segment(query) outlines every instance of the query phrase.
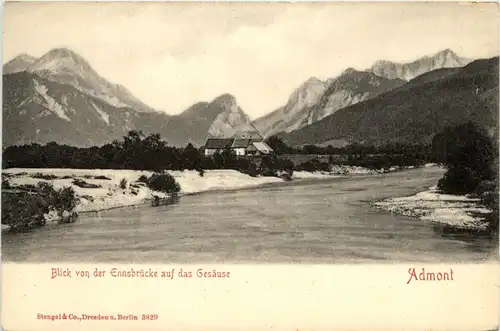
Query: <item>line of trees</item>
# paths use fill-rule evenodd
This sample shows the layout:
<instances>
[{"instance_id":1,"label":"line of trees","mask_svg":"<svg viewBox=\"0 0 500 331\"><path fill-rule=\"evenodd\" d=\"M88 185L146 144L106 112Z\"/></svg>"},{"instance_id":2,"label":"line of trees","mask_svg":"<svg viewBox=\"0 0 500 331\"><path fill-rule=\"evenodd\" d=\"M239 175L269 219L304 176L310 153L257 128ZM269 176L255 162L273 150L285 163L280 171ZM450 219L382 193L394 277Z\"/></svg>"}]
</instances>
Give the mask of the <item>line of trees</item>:
<instances>
[{"instance_id":1,"label":"line of trees","mask_svg":"<svg viewBox=\"0 0 500 331\"><path fill-rule=\"evenodd\" d=\"M3 151L2 168L20 167L27 168L64 168L87 169L119 169L148 170L156 172L160 172L166 169L171 170L198 170L202 176L205 169L235 169L254 176L259 175L276 175L281 170L290 170L294 168L291 162L280 158L275 155L265 156L259 159L259 164L250 158L237 157L232 150L228 149L209 157L205 156L203 150L195 148L191 143L184 148L171 147L157 134L144 135L141 131L131 131L121 141L117 141L98 147L80 148L66 145L62 145L52 142L45 145L35 144L8 147Z\"/></svg>"},{"instance_id":2,"label":"line of trees","mask_svg":"<svg viewBox=\"0 0 500 331\"><path fill-rule=\"evenodd\" d=\"M271 136L265 142L278 154L285 155L283 154L324 155L334 155L359 156L363 157L369 155L418 155L427 158L432 158L432 145L428 144L423 144L417 145L413 144L391 143L379 146L373 145L364 145L355 143L342 147L335 147L331 145L325 146L309 145L305 145L299 148L286 145L280 137L276 136Z\"/></svg>"},{"instance_id":3,"label":"line of trees","mask_svg":"<svg viewBox=\"0 0 500 331\"><path fill-rule=\"evenodd\" d=\"M296 169L313 171L321 170L330 164L339 164L363 166L375 169L388 168L392 166L399 166L420 165L431 161L431 150L429 146L390 145L381 147L354 145L342 148L309 146L301 148L293 148L288 146L277 136L270 137L266 141L275 151L275 155L262 157L257 165L254 159L237 157L229 149L207 158L201 149L197 149L191 143L183 148L172 147L157 134L144 135L141 131L131 131L121 141L117 141L98 147L80 148L66 145L62 145L52 142L45 145L35 144L8 147L3 151L2 168L18 167L37 168L77 168L126 169L160 171L166 169L175 170L234 169L249 173L274 173L274 171ZM309 161L298 164L286 159L284 155L290 154L339 155L346 156L344 161L332 158L325 162L321 162L317 160Z\"/></svg>"}]
</instances>

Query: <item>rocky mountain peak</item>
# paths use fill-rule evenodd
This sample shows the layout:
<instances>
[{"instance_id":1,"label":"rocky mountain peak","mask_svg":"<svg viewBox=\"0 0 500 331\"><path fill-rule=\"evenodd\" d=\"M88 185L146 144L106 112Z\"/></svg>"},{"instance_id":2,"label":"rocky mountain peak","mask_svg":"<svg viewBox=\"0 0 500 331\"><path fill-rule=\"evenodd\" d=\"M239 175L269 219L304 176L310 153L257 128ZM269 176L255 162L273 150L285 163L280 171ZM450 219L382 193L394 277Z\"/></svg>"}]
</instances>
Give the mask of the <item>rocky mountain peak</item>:
<instances>
[{"instance_id":1,"label":"rocky mountain peak","mask_svg":"<svg viewBox=\"0 0 500 331\"><path fill-rule=\"evenodd\" d=\"M154 109L146 105L138 99L122 85L115 85L99 75L83 57L72 50L64 47L52 49L39 58L27 64L17 64L7 63L4 67L4 73L23 71L27 71L40 77L57 83L70 85L82 92L94 97L98 98L115 107L121 108L126 107L132 108L140 112L154 112ZM21 58L26 58L26 57L20 54Z\"/></svg>"},{"instance_id":2,"label":"rocky mountain peak","mask_svg":"<svg viewBox=\"0 0 500 331\"><path fill-rule=\"evenodd\" d=\"M452 50L448 48L438 52L435 56L448 56L458 58L458 55Z\"/></svg>"},{"instance_id":3,"label":"rocky mountain peak","mask_svg":"<svg viewBox=\"0 0 500 331\"><path fill-rule=\"evenodd\" d=\"M212 101L213 104L216 104L222 106L227 106L231 107L233 106L237 106L237 101L235 97L232 95L227 93L219 96Z\"/></svg>"},{"instance_id":4,"label":"rocky mountain peak","mask_svg":"<svg viewBox=\"0 0 500 331\"><path fill-rule=\"evenodd\" d=\"M3 66L3 74L9 74L17 72L24 71L38 59L26 53L21 53L14 58L9 61L5 64Z\"/></svg>"},{"instance_id":5,"label":"rocky mountain peak","mask_svg":"<svg viewBox=\"0 0 500 331\"><path fill-rule=\"evenodd\" d=\"M438 69L445 68L451 68L462 67L472 61L470 60L459 56L450 49L445 49L431 56L424 56L419 58L412 62L406 63L400 63L383 60L379 60L374 63L372 67L366 70L380 76L391 79L395 79L396 78L408 81L424 73Z\"/></svg>"},{"instance_id":6,"label":"rocky mountain peak","mask_svg":"<svg viewBox=\"0 0 500 331\"><path fill-rule=\"evenodd\" d=\"M307 86L319 84L323 84L323 81L322 81L316 77L312 76L314 77L311 77L301 85L303 86Z\"/></svg>"},{"instance_id":7,"label":"rocky mountain peak","mask_svg":"<svg viewBox=\"0 0 500 331\"><path fill-rule=\"evenodd\" d=\"M358 73L359 73L359 71L352 67L350 67L346 69L341 73L340 77L341 76L352 75Z\"/></svg>"},{"instance_id":8,"label":"rocky mountain peak","mask_svg":"<svg viewBox=\"0 0 500 331\"><path fill-rule=\"evenodd\" d=\"M446 64L451 66L453 64L465 65L466 64L470 62L470 61L457 55L457 54L450 49L445 49L435 54L433 58L437 60L437 61L441 61Z\"/></svg>"},{"instance_id":9,"label":"rocky mountain peak","mask_svg":"<svg viewBox=\"0 0 500 331\"><path fill-rule=\"evenodd\" d=\"M59 57L59 58L70 57L75 58L80 57L77 53L68 48L62 47L58 48L55 48L47 52L44 56L56 58Z\"/></svg>"},{"instance_id":10,"label":"rocky mountain peak","mask_svg":"<svg viewBox=\"0 0 500 331\"><path fill-rule=\"evenodd\" d=\"M26 53L21 53L15 58L30 62L32 62L36 61L37 58Z\"/></svg>"},{"instance_id":11,"label":"rocky mountain peak","mask_svg":"<svg viewBox=\"0 0 500 331\"><path fill-rule=\"evenodd\" d=\"M41 57L34 63L29 67L29 71L41 71L45 70L56 73L60 71L66 71L70 70L76 73L82 74L87 71L94 72L94 71L90 65L83 57L79 55L75 52L67 48L55 48L46 53Z\"/></svg>"}]
</instances>

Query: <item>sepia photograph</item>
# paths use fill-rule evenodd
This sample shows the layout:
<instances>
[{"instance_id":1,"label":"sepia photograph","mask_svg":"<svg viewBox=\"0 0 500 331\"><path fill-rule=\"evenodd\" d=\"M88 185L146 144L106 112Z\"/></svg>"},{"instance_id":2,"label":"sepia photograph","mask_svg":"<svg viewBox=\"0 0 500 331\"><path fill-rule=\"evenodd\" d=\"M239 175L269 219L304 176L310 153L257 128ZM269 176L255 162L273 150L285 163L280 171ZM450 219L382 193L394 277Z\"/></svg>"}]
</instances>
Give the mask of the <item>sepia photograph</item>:
<instances>
[{"instance_id":1,"label":"sepia photograph","mask_svg":"<svg viewBox=\"0 0 500 331\"><path fill-rule=\"evenodd\" d=\"M117 264L328 264L484 263L498 260L498 145L499 47L497 3L298 3L6 2L3 8L2 177L1 196L2 262L12 264L37 263L116 263L115 274L128 271ZM416 264L413 270L404 269L403 283L433 276L449 281L458 275L446 267L431 276ZM228 271L209 271L209 277L225 278ZM65 276L66 269L53 269L54 276Z\"/></svg>"}]
</instances>

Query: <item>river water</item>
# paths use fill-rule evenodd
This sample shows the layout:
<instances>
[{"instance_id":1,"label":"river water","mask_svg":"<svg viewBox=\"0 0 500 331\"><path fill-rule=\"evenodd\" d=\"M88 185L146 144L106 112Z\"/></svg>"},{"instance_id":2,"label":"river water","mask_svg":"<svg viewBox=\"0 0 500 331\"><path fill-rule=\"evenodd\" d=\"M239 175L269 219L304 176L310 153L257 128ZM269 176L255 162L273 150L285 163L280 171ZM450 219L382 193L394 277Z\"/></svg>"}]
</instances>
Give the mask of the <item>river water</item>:
<instances>
[{"instance_id":1,"label":"river water","mask_svg":"<svg viewBox=\"0 0 500 331\"><path fill-rule=\"evenodd\" d=\"M371 201L392 197L411 195L435 185L443 173L443 169L423 168L381 175L290 182L266 187L237 191L213 192L181 197L179 203L158 207L141 206L117 209L82 215L73 224L55 224L27 233L2 236L2 257L4 261L30 262L53 262L180 263L320 263L479 262L492 259L498 253L494 244L484 238L470 237L453 237L443 234L441 228L435 224L378 210L371 206Z\"/></svg>"}]
</instances>

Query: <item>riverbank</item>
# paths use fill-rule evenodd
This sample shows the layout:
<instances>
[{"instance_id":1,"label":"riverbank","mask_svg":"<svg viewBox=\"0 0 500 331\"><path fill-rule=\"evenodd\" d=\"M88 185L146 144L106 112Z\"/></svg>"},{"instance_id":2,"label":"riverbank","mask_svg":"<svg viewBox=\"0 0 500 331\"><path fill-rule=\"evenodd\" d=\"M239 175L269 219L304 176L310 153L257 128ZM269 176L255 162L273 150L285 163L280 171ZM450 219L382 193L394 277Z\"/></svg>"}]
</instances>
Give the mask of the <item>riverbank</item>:
<instances>
[{"instance_id":1,"label":"riverbank","mask_svg":"<svg viewBox=\"0 0 500 331\"><path fill-rule=\"evenodd\" d=\"M392 198L373 203L376 207L387 211L407 216L418 218L424 221L429 221L452 227L458 229L481 231L487 230L489 224L486 219L492 211L480 205L480 199L457 195L441 194L434 185L427 190L411 196Z\"/></svg>"},{"instance_id":2,"label":"riverbank","mask_svg":"<svg viewBox=\"0 0 500 331\"><path fill-rule=\"evenodd\" d=\"M3 175L9 182L12 187L31 185L35 186L40 182L47 182L53 185L56 189L66 187L73 188L79 201L75 211L80 212L98 211L120 207L132 206L149 202L156 196L162 198L166 197L164 193L151 190L143 183L137 182L141 176L150 176L154 173L150 171L96 169L21 169L17 168L4 170ZM169 171L179 184L181 188L180 194L190 194L215 190L231 190L284 181L275 177L252 177L234 170L207 170L202 177L197 171Z\"/></svg>"},{"instance_id":3,"label":"riverbank","mask_svg":"<svg viewBox=\"0 0 500 331\"><path fill-rule=\"evenodd\" d=\"M14 168L3 170L2 175L13 188L35 186L42 182L50 183L56 190L71 186L78 201L74 211L78 213L92 212L124 207L140 205L148 203L156 197L163 198L167 197L164 193L151 190L145 184L138 181L141 176L149 177L154 172L148 171L97 169L59 169L33 168ZM202 177L198 171L184 170L186 171L169 171L181 187L180 196L212 191L225 191L251 188L285 182L283 178L261 176L253 177L234 170L206 170ZM358 167L342 166L333 166L330 172L314 172L298 171L293 173L292 180L324 179L356 175L379 174L383 172ZM57 213L50 213L45 215L45 221L50 222L58 221ZM7 230L8 226L2 223L2 231ZM389 169L390 173L402 169Z\"/></svg>"},{"instance_id":4,"label":"riverbank","mask_svg":"<svg viewBox=\"0 0 500 331\"><path fill-rule=\"evenodd\" d=\"M295 179L316 179L338 177L358 175L377 175L381 174L414 169L419 168L414 166L404 167L398 167L394 166L386 169L370 169L358 166L336 165L332 165L329 172L323 171L316 171L312 172L304 171L294 171L292 178ZM429 163L422 166L424 168L438 167L438 164Z\"/></svg>"},{"instance_id":5,"label":"riverbank","mask_svg":"<svg viewBox=\"0 0 500 331\"><path fill-rule=\"evenodd\" d=\"M269 184L254 188L187 195L182 197L180 202L169 206L153 208L149 204L136 207L117 208L109 211L81 214L76 223L68 226L47 224L43 229L5 236L2 245L5 260L11 262L42 263L75 261L79 263L150 263L167 260L172 263L302 263L310 264L395 263L402 261L416 263L438 263L490 261L496 249L491 241L458 235L443 236L438 226L421 220L370 208L367 203L377 197L381 199L412 195L434 185L442 177L443 169L421 168L380 175L347 176L342 178L300 180Z\"/></svg>"}]
</instances>

